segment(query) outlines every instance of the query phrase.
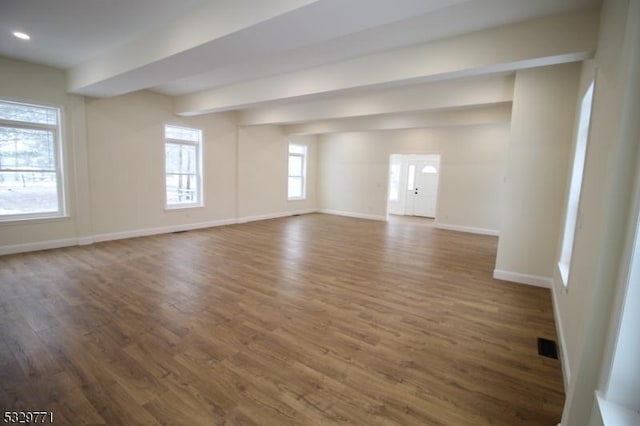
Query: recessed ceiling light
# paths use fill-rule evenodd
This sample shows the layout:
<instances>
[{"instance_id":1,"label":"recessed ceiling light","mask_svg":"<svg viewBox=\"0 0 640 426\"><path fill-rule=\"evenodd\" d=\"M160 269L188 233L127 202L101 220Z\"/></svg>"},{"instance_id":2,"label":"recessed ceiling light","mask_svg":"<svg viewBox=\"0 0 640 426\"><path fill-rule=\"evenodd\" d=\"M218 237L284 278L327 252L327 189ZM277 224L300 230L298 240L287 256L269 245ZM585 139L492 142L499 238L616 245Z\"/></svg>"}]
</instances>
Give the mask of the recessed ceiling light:
<instances>
[{"instance_id":1,"label":"recessed ceiling light","mask_svg":"<svg viewBox=\"0 0 640 426\"><path fill-rule=\"evenodd\" d=\"M13 35L18 38L24 40L28 40L31 38L28 34L21 32L13 32Z\"/></svg>"}]
</instances>

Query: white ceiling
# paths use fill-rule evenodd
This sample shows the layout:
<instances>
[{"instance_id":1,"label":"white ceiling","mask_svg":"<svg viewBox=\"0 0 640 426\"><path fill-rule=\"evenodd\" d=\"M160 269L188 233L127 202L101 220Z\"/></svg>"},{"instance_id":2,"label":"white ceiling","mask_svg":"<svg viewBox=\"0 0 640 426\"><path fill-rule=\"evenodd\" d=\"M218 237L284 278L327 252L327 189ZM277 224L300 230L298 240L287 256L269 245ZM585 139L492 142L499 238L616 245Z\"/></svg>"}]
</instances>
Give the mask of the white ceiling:
<instances>
[{"instance_id":1,"label":"white ceiling","mask_svg":"<svg viewBox=\"0 0 640 426\"><path fill-rule=\"evenodd\" d=\"M172 95L185 94L337 62L373 53L597 5L598 0L255 0L0 0L0 55L69 70L71 92L96 96L110 96L142 89L149 89ZM33 37L27 43L10 35L14 31L25 31Z\"/></svg>"},{"instance_id":2,"label":"white ceiling","mask_svg":"<svg viewBox=\"0 0 640 426\"><path fill-rule=\"evenodd\" d=\"M389 10L379 10L380 17L379 22L386 21L390 23L367 26L363 31L348 25L342 36L335 25L335 14L341 9L344 14L342 18L355 16L362 10L367 10L367 16L372 17L376 11L372 0L348 1L341 0L341 5L329 2L314 6L315 10L300 11L285 18L268 22L254 28L255 38L237 36L237 43L240 51L257 48L249 54L209 68L206 72L179 79L156 86L153 90L172 95L183 94L257 78L334 62L377 52L453 36L593 5L599 2L594 0L524 0L445 1L426 13L407 14L407 18L397 20L387 12L402 10L406 2L394 0L383 0L376 3L389 6ZM283 49L282 40L315 28L321 28L328 33L323 40L298 47ZM268 32L270 36L263 40L260 32ZM255 43L256 39L271 46L260 46ZM279 36L280 40L273 44L275 36ZM323 15L318 12L324 6ZM421 0L425 5L431 2Z\"/></svg>"},{"instance_id":3,"label":"white ceiling","mask_svg":"<svg viewBox=\"0 0 640 426\"><path fill-rule=\"evenodd\" d=\"M12 0L0 0L0 55L63 69L69 68L96 57L164 24L175 19L179 15L187 12L206 0ZM21 31L31 35L32 40L28 42L20 41L12 36L13 31Z\"/></svg>"}]
</instances>

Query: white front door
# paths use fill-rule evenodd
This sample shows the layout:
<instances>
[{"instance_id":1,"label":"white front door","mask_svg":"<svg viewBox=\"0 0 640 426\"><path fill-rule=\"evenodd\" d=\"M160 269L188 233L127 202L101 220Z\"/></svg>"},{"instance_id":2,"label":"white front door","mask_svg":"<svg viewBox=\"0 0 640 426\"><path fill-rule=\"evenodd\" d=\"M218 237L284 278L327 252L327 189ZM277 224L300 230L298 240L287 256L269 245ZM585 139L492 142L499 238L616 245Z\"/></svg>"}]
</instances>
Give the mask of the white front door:
<instances>
[{"instance_id":1,"label":"white front door","mask_svg":"<svg viewBox=\"0 0 640 426\"><path fill-rule=\"evenodd\" d=\"M409 183L412 184L408 189L407 204L407 214L417 216L435 218L438 187L439 169L439 156L433 156L431 159L414 161L409 163L409 173L414 175L409 177Z\"/></svg>"}]
</instances>

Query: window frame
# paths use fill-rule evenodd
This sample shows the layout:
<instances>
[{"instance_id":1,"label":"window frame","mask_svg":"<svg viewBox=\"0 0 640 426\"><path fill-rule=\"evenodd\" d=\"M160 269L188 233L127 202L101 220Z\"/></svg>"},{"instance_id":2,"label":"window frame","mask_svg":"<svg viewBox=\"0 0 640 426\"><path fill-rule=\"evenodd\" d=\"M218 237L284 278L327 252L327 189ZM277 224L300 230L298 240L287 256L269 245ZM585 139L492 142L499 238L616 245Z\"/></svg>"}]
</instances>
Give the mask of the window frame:
<instances>
[{"instance_id":1,"label":"window frame","mask_svg":"<svg viewBox=\"0 0 640 426\"><path fill-rule=\"evenodd\" d=\"M67 186L65 168L65 158L66 152L64 144L64 131L63 127L64 117L64 108L59 105L54 105L45 103L28 101L4 98L0 98L0 103L19 105L29 107L49 109L54 111L56 116L56 124L48 124L23 121L0 118L0 126L19 129L46 131L51 132L52 138L52 151L54 159L53 164L55 169L51 170L33 170L29 172L54 173L56 180L57 210L51 211L28 213L23 213L0 215L0 223L5 223L27 221L35 221L65 219L69 217L68 213ZM0 169L0 172L4 171L11 172L30 171L22 169Z\"/></svg>"},{"instance_id":2,"label":"window frame","mask_svg":"<svg viewBox=\"0 0 640 426\"><path fill-rule=\"evenodd\" d=\"M557 266L564 290L568 290L573 252L577 232L580 227L580 204L582 193L582 186L587 158L587 152L591 126L591 118L593 110L593 103L595 92L595 78L593 78L581 94L575 133L575 139L571 167L571 172L567 194L560 247Z\"/></svg>"},{"instance_id":3,"label":"window frame","mask_svg":"<svg viewBox=\"0 0 640 426\"><path fill-rule=\"evenodd\" d=\"M289 143L288 146L288 153L287 176L288 174L287 183L287 199L290 201L301 200L305 200L307 193L306 188L307 156L307 146L303 144ZM289 196L290 184L289 180L292 178L300 178L301 182L301 194L298 196ZM297 157L301 159L302 166L301 175L292 175L289 173L291 160L291 157ZM291 150L293 146L302 148L303 153L292 153Z\"/></svg>"},{"instance_id":4,"label":"window frame","mask_svg":"<svg viewBox=\"0 0 640 426\"><path fill-rule=\"evenodd\" d=\"M203 147L204 133L202 129L193 127L189 127L181 124L165 123L162 128L163 142L163 168L164 206L165 210L169 211L204 207L204 195L203 184L204 180L203 176L204 172L203 167ZM167 171L167 154L166 152L168 144L175 145L195 146L196 150L196 173L176 173ZM195 176L197 184L196 201L189 203L169 203L167 180L168 175L176 175ZM197 132L198 136L197 141L167 137L167 129L172 127Z\"/></svg>"}]
</instances>

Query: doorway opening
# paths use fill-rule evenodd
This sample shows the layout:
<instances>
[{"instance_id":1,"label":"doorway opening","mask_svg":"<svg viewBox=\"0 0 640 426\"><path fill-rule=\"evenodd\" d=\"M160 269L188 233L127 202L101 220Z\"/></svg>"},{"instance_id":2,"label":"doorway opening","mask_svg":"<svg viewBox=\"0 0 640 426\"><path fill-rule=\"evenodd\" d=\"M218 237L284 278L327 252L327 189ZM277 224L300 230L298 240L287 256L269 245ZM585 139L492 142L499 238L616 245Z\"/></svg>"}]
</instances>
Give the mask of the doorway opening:
<instances>
[{"instance_id":1,"label":"doorway opening","mask_svg":"<svg viewBox=\"0 0 640 426\"><path fill-rule=\"evenodd\" d=\"M418 155L410 155L392 154L390 158L389 168L388 213L395 215L415 216L436 219L440 168L440 154Z\"/></svg>"}]
</instances>

